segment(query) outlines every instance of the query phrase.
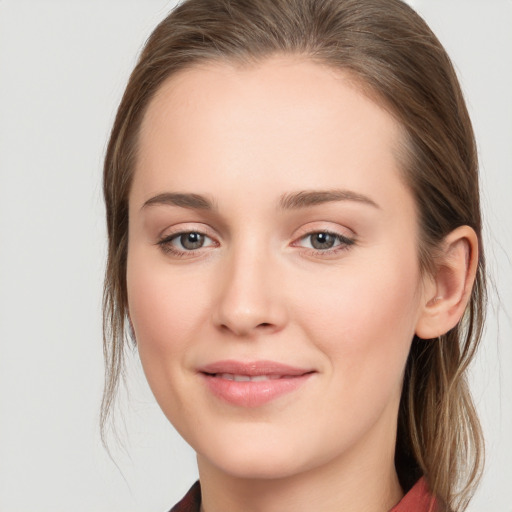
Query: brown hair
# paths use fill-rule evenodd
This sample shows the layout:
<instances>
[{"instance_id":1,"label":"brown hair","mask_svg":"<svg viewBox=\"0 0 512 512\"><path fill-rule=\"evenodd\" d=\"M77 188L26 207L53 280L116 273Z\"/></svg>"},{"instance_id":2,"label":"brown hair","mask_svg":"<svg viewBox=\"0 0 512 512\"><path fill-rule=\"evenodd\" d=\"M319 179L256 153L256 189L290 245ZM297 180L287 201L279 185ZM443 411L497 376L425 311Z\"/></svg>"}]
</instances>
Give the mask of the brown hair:
<instances>
[{"instance_id":1,"label":"brown hair","mask_svg":"<svg viewBox=\"0 0 512 512\"><path fill-rule=\"evenodd\" d=\"M455 72L445 50L420 16L400 0L186 0L158 25L148 40L130 79L118 110L108 146L104 168L104 189L108 234L108 257L104 289L104 348L106 375L101 418L103 436L123 369L127 316L126 268L128 221L128 198L137 150L138 131L147 106L164 80L178 71L204 61L218 60L250 64L277 53L300 55L320 63L350 72L401 124L404 130L404 154L401 162L405 179L416 201L420 225L419 260L424 273L435 269L434 250L449 232L462 224L474 228L480 242L479 261L475 284L463 319L454 329L434 340L414 339L407 364L399 413L395 463L402 486L407 490L420 475L425 475L432 491L449 509L463 511L466 507L482 471L483 445L481 430L466 380L466 370L473 357L482 333L486 295L484 259L482 248L477 155L472 127Z\"/></svg>"}]
</instances>

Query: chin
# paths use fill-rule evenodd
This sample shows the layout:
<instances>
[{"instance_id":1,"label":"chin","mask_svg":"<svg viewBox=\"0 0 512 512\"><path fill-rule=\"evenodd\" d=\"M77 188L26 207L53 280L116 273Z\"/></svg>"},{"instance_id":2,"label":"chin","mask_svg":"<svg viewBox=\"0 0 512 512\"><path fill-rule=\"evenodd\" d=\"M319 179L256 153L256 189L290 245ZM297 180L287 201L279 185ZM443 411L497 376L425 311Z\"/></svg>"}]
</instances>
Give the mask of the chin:
<instances>
[{"instance_id":1,"label":"chin","mask_svg":"<svg viewBox=\"0 0 512 512\"><path fill-rule=\"evenodd\" d=\"M290 477L310 470L324 462L315 454L309 454L304 448L306 440L292 439L288 431L288 436L254 435L248 435L243 440L228 436L223 439L210 440L209 444L203 447L198 446L196 450L198 454L198 460L200 467L202 462L206 465L215 467L221 472L234 478L247 479L281 479Z\"/></svg>"},{"instance_id":2,"label":"chin","mask_svg":"<svg viewBox=\"0 0 512 512\"><path fill-rule=\"evenodd\" d=\"M209 459L208 464L214 465L219 470L230 477L249 480L274 480L283 479L297 474L302 472L307 468L303 468L299 460L285 460L281 457L277 457L267 454L264 455L260 454L256 457L252 457L240 452L240 456L232 456L214 460Z\"/></svg>"}]
</instances>

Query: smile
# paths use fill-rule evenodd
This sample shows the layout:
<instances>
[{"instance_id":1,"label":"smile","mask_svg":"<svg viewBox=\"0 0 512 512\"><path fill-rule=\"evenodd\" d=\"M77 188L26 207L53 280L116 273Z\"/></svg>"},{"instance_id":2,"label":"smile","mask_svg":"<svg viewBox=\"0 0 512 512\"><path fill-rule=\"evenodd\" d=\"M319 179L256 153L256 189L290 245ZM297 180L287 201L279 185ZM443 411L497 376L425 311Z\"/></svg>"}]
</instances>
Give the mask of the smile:
<instances>
[{"instance_id":1,"label":"smile","mask_svg":"<svg viewBox=\"0 0 512 512\"><path fill-rule=\"evenodd\" d=\"M235 361L220 361L201 368L199 374L206 386L207 391L218 399L233 406L254 408L262 406L282 396L293 392L299 388L316 372L312 370L294 367L270 361L260 361L249 363L243 363Z\"/></svg>"},{"instance_id":2,"label":"smile","mask_svg":"<svg viewBox=\"0 0 512 512\"><path fill-rule=\"evenodd\" d=\"M216 374L212 376L216 377L237 382L257 382L270 380L274 380L289 377L291 376L277 375L260 375L256 376L244 375L239 375L224 373L222 374Z\"/></svg>"}]
</instances>

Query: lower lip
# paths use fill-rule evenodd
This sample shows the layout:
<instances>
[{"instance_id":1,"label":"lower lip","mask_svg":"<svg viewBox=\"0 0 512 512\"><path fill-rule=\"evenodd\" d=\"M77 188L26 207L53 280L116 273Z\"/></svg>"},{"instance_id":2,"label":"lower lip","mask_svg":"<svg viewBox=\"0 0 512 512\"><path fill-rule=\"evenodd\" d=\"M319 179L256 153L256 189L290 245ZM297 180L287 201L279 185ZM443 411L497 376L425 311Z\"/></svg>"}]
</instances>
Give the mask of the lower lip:
<instances>
[{"instance_id":1,"label":"lower lip","mask_svg":"<svg viewBox=\"0 0 512 512\"><path fill-rule=\"evenodd\" d=\"M236 406L252 408L261 406L270 402L284 395L295 391L311 377L312 373L297 376L283 377L276 379L272 379L261 381L236 381L226 379L212 375L202 373L201 375L210 391L216 396L222 400Z\"/></svg>"}]
</instances>

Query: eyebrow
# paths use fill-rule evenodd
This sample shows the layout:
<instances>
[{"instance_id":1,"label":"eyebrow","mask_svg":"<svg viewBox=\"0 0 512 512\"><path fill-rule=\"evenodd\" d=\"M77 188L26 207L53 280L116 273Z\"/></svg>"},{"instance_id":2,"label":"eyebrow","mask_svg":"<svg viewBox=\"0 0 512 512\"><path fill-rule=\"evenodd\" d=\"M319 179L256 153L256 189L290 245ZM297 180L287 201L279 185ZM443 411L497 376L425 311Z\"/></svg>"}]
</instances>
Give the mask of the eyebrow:
<instances>
[{"instance_id":1,"label":"eyebrow","mask_svg":"<svg viewBox=\"0 0 512 512\"><path fill-rule=\"evenodd\" d=\"M199 194L189 193L161 193L149 199L143 204L142 209L143 209L149 206L158 205L168 205L191 209L208 210L215 210L217 209L214 202L205 196Z\"/></svg>"},{"instance_id":2,"label":"eyebrow","mask_svg":"<svg viewBox=\"0 0 512 512\"><path fill-rule=\"evenodd\" d=\"M377 203L365 195L348 190L333 189L331 190L308 190L285 194L281 196L278 205L279 209L284 210L293 210L305 208L329 202L350 201L366 204L378 209L380 208ZM168 205L191 209L214 211L218 209L214 201L206 196L193 193L170 193L165 193L159 194L149 199L143 204L142 209L155 205Z\"/></svg>"},{"instance_id":3,"label":"eyebrow","mask_svg":"<svg viewBox=\"0 0 512 512\"><path fill-rule=\"evenodd\" d=\"M302 191L286 194L281 197L279 204L280 209L287 210L305 208L329 202L346 201L352 201L366 204L379 209L380 208L377 203L365 195L348 190L336 189L331 190L318 190Z\"/></svg>"}]
</instances>

